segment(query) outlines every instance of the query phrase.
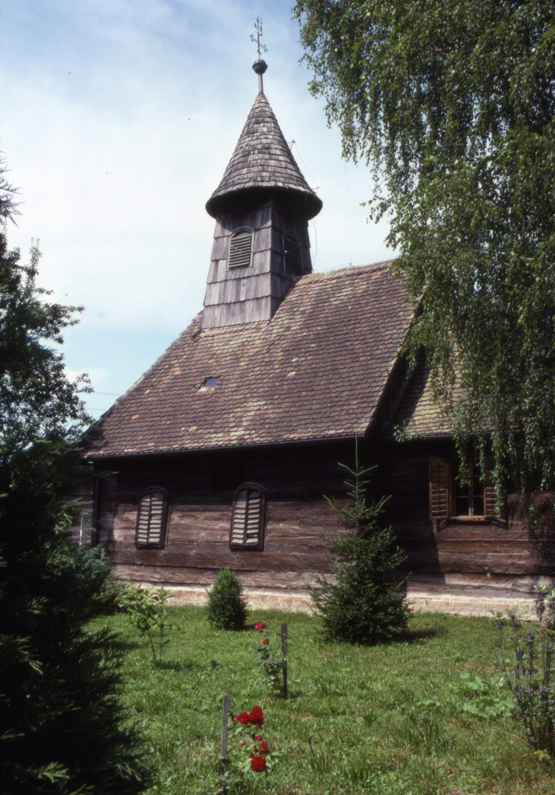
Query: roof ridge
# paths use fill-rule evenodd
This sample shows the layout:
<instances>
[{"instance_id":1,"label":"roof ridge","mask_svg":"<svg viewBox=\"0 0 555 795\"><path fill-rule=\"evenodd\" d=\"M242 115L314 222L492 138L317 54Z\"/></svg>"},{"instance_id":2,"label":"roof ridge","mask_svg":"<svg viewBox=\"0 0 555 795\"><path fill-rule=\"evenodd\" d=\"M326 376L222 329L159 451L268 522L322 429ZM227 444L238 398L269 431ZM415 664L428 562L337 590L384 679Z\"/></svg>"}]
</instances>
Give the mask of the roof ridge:
<instances>
[{"instance_id":1,"label":"roof ridge","mask_svg":"<svg viewBox=\"0 0 555 795\"><path fill-rule=\"evenodd\" d=\"M350 265L324 271L316 271L310 274L307 274L302 277L301 281L318 278L331 278L338 277L347 273L347 272L356 273L366 270L382 270L389 269L391 265L395 262L395 258L379 261L374 263L370 263L359 265Z\"/></svg>"}]
</instances>

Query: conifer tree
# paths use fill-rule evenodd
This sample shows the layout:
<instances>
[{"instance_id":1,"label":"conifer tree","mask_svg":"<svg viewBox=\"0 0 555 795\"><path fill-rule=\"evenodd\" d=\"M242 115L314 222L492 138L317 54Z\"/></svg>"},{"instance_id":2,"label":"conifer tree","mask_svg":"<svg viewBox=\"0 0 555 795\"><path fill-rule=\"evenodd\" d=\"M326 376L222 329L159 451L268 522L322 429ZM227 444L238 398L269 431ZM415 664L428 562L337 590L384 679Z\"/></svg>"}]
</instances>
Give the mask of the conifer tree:
<instances>
[{"instance_id":1,"label":"conifer tree","mask_svg":"<svg viewBox=\"0 0 555 795\"><path fill-rule=\"evenodd\" d=\"M89 626L90 620L116 611L118 592L107 563L97 551L80 549L69 540L68 527L75 518L76 506L66 503L65 496L73 491L80 472L75 442L88 419L79 394L80 384L68 381L59 347L63 329L73 323L73 309L48 301L48 293L36 286L38 250L33 248L30 265L20 265L19 251L9 251L4 227L15 210L13 193L0 160L0 778L2 795L128 795L144 790L149 778L138 736L127 724L121 701L121 657L116 638L105 629Z\"/></svg>"},{"instance_id":2,"label":"conifer tree","mask_svg":"<svg viewBox=\"0 0 555 795\"><path fill-rule=\"evenodd\" d=\"M376 502L370 502L367 497L368 477L373 468L363 468L358 465L358 454L354 470L343 464L338 465L351 477L345 482L348 488L348 500L346 504L328 500L343 529L323 536L330 559L330 577L316 575L316 584L307 587L316 611L321 618L324 638L329 641L341 641L351 643L370 644L389 639L395 630L405 628L409 615L403 590L407 578L399 573L406 560L406 554L398 547L392 528L381 526L380 519L388 498L383 497Z\"/></svg>"}]
</instances>

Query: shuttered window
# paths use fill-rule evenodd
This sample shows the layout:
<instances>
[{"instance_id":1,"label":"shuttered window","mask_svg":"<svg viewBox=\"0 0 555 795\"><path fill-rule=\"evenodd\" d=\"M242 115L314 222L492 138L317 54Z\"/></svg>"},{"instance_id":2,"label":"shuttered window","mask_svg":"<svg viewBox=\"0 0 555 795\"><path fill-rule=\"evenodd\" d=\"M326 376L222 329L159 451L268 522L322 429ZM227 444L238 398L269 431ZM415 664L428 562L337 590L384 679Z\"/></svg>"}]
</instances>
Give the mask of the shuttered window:
<instances>
[{"instance_id":1,"label":"shuttered window","mask_svg":"<svg viewBox=\"0 0 555 795\"><path fill-rule=\"evenodd\" d=\"M429 483L430 505L430 514L431 518L443 518L449 516L450 512L449 508L450 504L450 467L449 462L440 458L431 457L429 463Z\"/></svg>"},{"instance_id":2,"label":"shuttered window","mask_svg":"<svg viewBox=\"0 0 555 795\"><path fill-rule=\"evenodd\" d=\"M252 259L252 243L253 233L251 229L245 228L235 231L230 238L228 262L229 268L250 266Z\"/></svg>"},{"instance_id":3,"label":"shuttered window","mask_svg":"<svg viewBox=\"0 0 555 795\"><path fill-rule=\"evenodd\" d=\"M464 484L459 483L457 478L458 464L457 460L448 460L436 457L430 457L429 466L430 517L433 519L475 517L494 517L496 512L496 495L491 479L491 462L487 462L485 482L482 480L480 468L477 462L471 461L469 465L469 482Z\"/></svg>"},{"instance_id":4,"label":"shuttered window","mask_svg":"<svg viewBox=\"0 0 555 795\"><path fill-rule=\"evenodd\" d=\"M145 491L141 496L137 516L136 539L136 546L160 548L164 547L167 510L167 495L162 489L155 488Z\"/></svg>"},{"instance_id":5,"label":"shuttered window","mask_svg":"<svg viewBox=\"0 0 555 795\"><path fill-rule=\"evenodd\" d=\"M299 241L294 235L285 235L285 259L286 269L298 275L302 275L302 249Z\"/></svg>"},{"instance_id":6,"label":"shuttered window","mask_svg":"<svg viewBox=\"0 0 555 795\"><path fill-rule=\"evenodd\" d=\"M263 540L265 517L265 497L263 489L258 484L248 483L237 488L233 507L230 537L230 548L263 549Z\"/></svg>"}]
</instances>

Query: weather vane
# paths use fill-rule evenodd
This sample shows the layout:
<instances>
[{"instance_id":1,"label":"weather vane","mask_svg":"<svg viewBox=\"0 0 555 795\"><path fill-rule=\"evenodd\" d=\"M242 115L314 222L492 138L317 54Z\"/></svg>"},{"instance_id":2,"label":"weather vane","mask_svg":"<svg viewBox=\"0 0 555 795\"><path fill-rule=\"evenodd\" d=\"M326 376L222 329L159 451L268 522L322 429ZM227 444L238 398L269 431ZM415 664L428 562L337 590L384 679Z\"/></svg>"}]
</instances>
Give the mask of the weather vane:
<instances>
[{"instance_id":1,"label":"weather vane","mask_svg":"<svg viewBox=\"0 0 555 795\"><path fill-rule=\"evenodd\" d=\"M256 35L252 34L250 36L251 41L257 45L258 55L258 60L253 64L253 69L258 76L259 86L259 93L263 93L263 75L267 68L267 64L261 57L261 52L267 52L267 47L261 43L260 39L262 35L262 19L257 17L255 25Z\"/></svg>"}]
</instances>

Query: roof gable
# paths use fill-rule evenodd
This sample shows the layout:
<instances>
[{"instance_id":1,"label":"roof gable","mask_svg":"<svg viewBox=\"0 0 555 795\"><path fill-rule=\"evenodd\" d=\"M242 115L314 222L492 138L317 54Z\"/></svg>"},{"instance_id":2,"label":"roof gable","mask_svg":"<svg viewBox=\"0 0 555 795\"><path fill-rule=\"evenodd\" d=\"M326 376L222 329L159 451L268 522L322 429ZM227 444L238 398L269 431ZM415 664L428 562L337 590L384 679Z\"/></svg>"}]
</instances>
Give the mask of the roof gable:
<instances>
[{"instance_id":1,"label":"roof gable","mask_svg":"<svg viewBox=\"0 0 555 795\"><path fill-rule=\"evenodd\" d=\"M344 438L367 432L413 316L402 282L392 275L389 263L307 275L295 283L271 321L201 331L200 315L133 387L119 400L99 424L86 454L95 457L196 450ZM204 386L206 378L219 378L215 386Z\"/></svg>"}]
</instances>

